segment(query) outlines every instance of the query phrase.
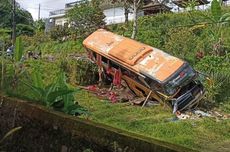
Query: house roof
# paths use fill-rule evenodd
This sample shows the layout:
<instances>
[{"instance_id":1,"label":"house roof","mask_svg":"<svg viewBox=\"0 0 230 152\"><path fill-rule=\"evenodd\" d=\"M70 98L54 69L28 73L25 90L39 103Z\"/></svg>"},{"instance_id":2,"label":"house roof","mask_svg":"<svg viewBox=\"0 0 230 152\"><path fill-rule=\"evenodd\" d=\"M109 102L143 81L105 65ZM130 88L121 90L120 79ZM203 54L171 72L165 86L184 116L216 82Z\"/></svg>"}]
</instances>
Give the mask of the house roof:
<instances>
[{"instance_id":1,"label":"house roof","mask_svg":"<svg viewBox=\"0 0 230 152\"><path fill-rule=\"evenodd\" d=\"M136 41L131 39L114 34L105 30L100 29L95 32L85 39L83 43L85 47L114 61L134 72L140 74L147 76L158 81L163 82L168 78L182 66L185 62L182 60L172 56L158 49Z\"/></svg>"},{"instance_id":2,"label":"house roof","mask_svg":"<svg viewBox=\"0 0 230 152\"><path fill-rule=\"evenodd\" d=\"M142 9L147 8L152 8L165 6L169 8L171 8L162 3L160 3L157 1L152 1L150 2L149 2L141 8L144 8Z\"/></svg>"},{"instance_id":3,"label":"house roof","mask_svg":"<svg viewBox=\"0 0 230 152\"><path fill-rule=\"evenodd\" d=\"M50 18L57 18L64 17L65 16L66 10L64 9L58 9L60 10L51 11L49 14Z\"/></svg>"},{"instance_id":4,"label":"house roof","mask_svg":"<svg viewBox=\"0 0 230 152\"><path fill-rule=\"evenodd\" d=\"M187 3L189 3L189 0L176 0L172 1L173 3L180 7L185 8ZM207 0L196 0L196 6L208 4L210 2Z\"/></svg>"},{"instance_id":5,"label":"house roof","mask_svg":"<svg viewBox=\"0 0 230 152\"><path fill-rule=\"evenodd\" d=\"M145 3L147 4L143 6L142 9L145 13L150 14L155 14L163 11L164 12L168 12L172 9L166 5L162 3L160 3L157 1L150 1Z\"/></svg>"}]
</instances>

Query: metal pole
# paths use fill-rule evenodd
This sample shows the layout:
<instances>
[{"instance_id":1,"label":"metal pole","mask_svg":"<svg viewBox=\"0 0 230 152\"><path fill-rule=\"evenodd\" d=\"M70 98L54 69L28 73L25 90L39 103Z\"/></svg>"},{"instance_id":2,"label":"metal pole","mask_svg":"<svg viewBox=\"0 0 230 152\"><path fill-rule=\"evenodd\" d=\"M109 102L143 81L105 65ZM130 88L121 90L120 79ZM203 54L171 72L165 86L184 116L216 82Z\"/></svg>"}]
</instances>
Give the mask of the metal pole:
<instances>
[{"instance_id":1,"label":"metal pole","mask_svg":"<svg viewBox=\"0 0 230 152\"><path fill-rule=\"evenodd\" d=\"M38 15L38 20L40 20L40 12L41 6L39 2L39 6Z\"/></svg>"},{"instance_id":2,"label":"metal pole","mask_svg":"<svg viewBox=\"0 0 230 152\"><path fill-rule=\"evenodd\" d=\"M4 52L5 44L4 40L2 44L2 48L1 61L2 59L1 65L2 63L1 68L1 84L0 88L3 89L4 85Z\"/></svg>"},{"instance_id":3,"label":"metal pole","mask_svg":"<svg viewBox=\"0 0 230 152\"><path fill-rule=\"evenodd\" d=\"M12 0L12 9L13 7L12 16L12 43L14 46L16 39L16 25L15 16L16 12L15 14L16 7L15 0Z\"/></svg>"}]
</instances>

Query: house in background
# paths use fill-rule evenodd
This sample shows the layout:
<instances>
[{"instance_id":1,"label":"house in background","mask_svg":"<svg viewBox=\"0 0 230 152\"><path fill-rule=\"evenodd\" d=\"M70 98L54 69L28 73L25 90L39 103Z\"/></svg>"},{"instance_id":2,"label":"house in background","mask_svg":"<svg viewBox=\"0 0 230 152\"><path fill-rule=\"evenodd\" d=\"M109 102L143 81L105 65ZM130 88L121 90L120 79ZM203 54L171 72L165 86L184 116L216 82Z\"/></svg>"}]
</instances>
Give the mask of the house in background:
<instances>
[{"instance_id":1,"label":"house in background","mask_svg":"<svg viewBox=\"0 0 230 152\"><path fill-rule=\"evenodd\" d=\"M190 1L188 0L143 0L144 4L138 14L138 16L150 15L154 15L158 13L171 12L182 12L187 10L190 9L186 7ZM116 24L125 22L125 12L127 13L125 9L121 4L117 3L113 4L110 0L104 0L102 5L100 6L105 16L105 21L107 25ZM68 23L68 19L66 16L66 12L70 9L71 9L76 5L80 4L83 0L77 0L74 2L65 4L65 8L53 11L50 12L49 18L46 22L46 31L49 31L53 26L57 26L59 25L63 26ZM196 8L194 9L200 10L204 10L210 7L210 1L212 0L195 0L196 4ZM131 7L128 12L128 20L133 20L134 16L132 12L132 11ZM230 0L223 0L223 5L228 6L226 5L230 5Z\"/></svg>"},{"instance_id":2,"label":"house in background","mask_svg":"<svg viewBox=\"0 0 230 152\"><path fill-rule=\"evenodd\" d=\"M80 4L81 2L82 1L78 1L74 2L65 4L65 8L63 9L61 9L53 11L50 12L49 15L50 22L54 24L53 25L57 26L59 25L64 26L68 21L68 19L66 17L66 12L70 9L71 9L76 5Z\"/></svg>"},{"instance_id":3,"label":"house in background","mask_svg":"<svg viewBox=\"0 0 230 152\"><path fill-rule=\"evenodd\" d=\"M50 12L49 16L50 22L57 26L60 25L64 26L64 25L67 21L67 17L66 19L65 14L66 10L64 9L59 9L61 10L57 10Z\"/></svg>"},{"instance_id":4,"label":"house in background","mask_svg":"<svg viewBox=\"0 0 230 152\"><path fill-rule=\"evenodd\" d=\"M105 1L101 6L105 16L105 21L107 25L114 24L122 23L125 22L125 9L121 4L117 3L113 4L109 1L107 2ZM145 4L143 8L139 11L138 16L150 15L152 14L159 13L169 11L172 9L163 4L160 4L158 1L154 0L145 0L144 3ZM81 0L74 2L65 4L65 8L63 9L57 10L50 12L49 18L51 22L53 22L54 25L63 25L68 22L68 20L65 15L68 10L74 7L74 5L77 5L81 3L82 1ZM133 20L134 16L133 17L132 9L129 9L128 18L129 20Z\"/></svg>"},{"instance_id":5,"label":"house in background","mask_svg":"<svg viewBox=\"0 0 230 152\"><path fill-rule=\"evenodd\" d=\"M124 15L125 9L120 5L114 4L110 5L106 4L102 6L103 11L105 16L105 21L107 25L112 24L122 23L125 21L125 17ZM55 25L63 25L68 22L68 20L65 15L68 10L74 7L74 5L77 5L82 2L80 1L75 1L77 2L68 3L66 4L64 9L57 10L50 12L49 18L51 23L52 21L54 24ZM129 20L132 20L133 18L133 14L129 13ZM143 13L139 13L139 15L143 15Z\"/></svg>"}]
</instances>

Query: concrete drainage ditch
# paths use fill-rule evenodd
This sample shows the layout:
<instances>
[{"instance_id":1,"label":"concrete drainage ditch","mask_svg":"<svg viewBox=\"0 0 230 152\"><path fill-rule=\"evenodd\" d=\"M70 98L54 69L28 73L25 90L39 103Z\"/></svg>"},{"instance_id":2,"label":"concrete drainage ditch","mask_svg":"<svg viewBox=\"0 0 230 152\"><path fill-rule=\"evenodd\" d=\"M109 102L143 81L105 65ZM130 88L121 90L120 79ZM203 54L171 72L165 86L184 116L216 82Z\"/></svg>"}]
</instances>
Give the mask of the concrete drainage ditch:
<instances>
[{"instance_id":1,"label":"concrete drainage ditch","mask_svg":"<svg viewBox=\"0 0 230 152\"><path fill-rule=\"evenodd\" d=\"M69 116L62 113L47 109L42 106L13 98L5 97L0 95L0 139L11 129L17 127L22 127L22 129L16 132L9 138L4 141L0 146L0 151L15 152L15 151L36 152L73 152L92 152L101 152L105 151L128 152L172 152L181 151L188 152L193 150L176 145L149 138L125 131L93 122L88 120L81 119L77 117Z\"/></svg>"}]
</instances>

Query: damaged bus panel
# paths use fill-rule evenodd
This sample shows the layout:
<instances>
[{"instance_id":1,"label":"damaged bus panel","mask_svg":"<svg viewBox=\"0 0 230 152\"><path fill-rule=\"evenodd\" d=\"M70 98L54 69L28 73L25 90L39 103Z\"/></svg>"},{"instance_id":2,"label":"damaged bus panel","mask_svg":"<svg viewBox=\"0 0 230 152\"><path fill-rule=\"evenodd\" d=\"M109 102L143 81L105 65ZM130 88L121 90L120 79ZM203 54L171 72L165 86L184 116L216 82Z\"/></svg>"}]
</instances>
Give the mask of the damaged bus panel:
<instances>
[{"instance_id":1,"label":"damaged bus panel","mask_svg":"<svg viewBox=\"0 0 230 152\"><path fill-rule=\"evenodd\" d=\"M187 62L166 53L158 49L136 41L125 37L120 36L100 28L84 40L83 44L89 54L89 57L94 61L105 71L111 71L109 72L105 72L108 76L115 77L117 71L119 71L122 79L126 82L128 86L137 96L144 97L149 96L151 99L170 106L174 112L184 110L192 107L201 99L204 93L203 85L196 79L198 74Z\"/></svg>"}]
</instances>

